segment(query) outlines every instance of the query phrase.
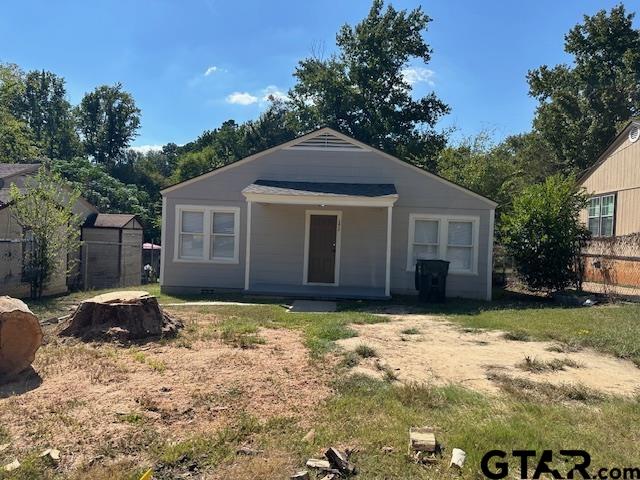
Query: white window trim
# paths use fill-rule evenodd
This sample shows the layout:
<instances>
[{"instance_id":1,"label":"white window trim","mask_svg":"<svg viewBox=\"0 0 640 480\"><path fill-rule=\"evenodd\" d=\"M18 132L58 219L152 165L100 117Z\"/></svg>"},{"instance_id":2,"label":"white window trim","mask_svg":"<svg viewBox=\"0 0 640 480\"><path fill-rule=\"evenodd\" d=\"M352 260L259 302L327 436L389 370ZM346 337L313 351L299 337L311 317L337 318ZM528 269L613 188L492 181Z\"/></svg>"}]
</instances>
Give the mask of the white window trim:
<instances>
[{"instance_id":1,"label":"white window trim","mask_svg":"<svg viewBox=\"0 0 640 480\"><path fill-rule=\"evenodd\" d=\"M174 256L173 261L179 263L199 263L222 264L239 264L240 223L240 207L220 206L184 205L176 205L175 210ZM180 243L181 221L183 212L203 212L203 255L200 257L180 257ZM222 213L234 213L234 236L235 236L233 257L229 258L210 258L211 246L214 235L212 231L212 217L215 212Z\"/></svg>"},{"instance_id":2,"label":"white window trim","mask_svg":"<svg viewBox=\"0 0 640 480\"><path fill-rule=\"evenodd\" d=\"M587 229L589 226L590 220L596 218L598 219L598 234L592 236L595 238L606 238L615 236L615 230L616 202L617 198L615 193L610 193L606 194L595 195L589 198L589 204L590 204L592 200L598 199L599 203L598 212L598 216L591 216L589 212L589 205L587 207ZM609 197L613 197L613 211L611 215L602 215L603 205L603 200ZM603 235L602 230L602 222L603 218L608 218L612 218L612 230L611 235Z\"/></svg>"},{"instance_id":3,"label":"white window trim","mask_svg":"<svg viewBox=\"0 0 640 480\"><path fill-rule=\"evenodd\" d=\"M472 223L472 258L470 270L454 270L450 269L449 273L455 275L478 275L479 226L480 220L479 216L443 215L412 213L409 216L407 259L406 271L411 272L415 272L415 266L413 263L413 250L416 220L438 221L438 259L446 260L446 254L448 246L448 222L464 221Z\"/></svg>"},{"instance_id":4,"label":"white window trim","mask_svg":"<svg viewBox=\"0 0 640 480\"><path fill-rule=\"evenodd\" d=\"M320 210L306 210L305 215L305 233L304 254L303 277L303 285L332 286L339 286L340 274L341 242L342 220L342 211ZM334 283L328 283L308 282L308 271L310 228L310 221L311 215L320 215L337 216L336 232L336 247L334 273Z\"/></svg>"}]
</instances>

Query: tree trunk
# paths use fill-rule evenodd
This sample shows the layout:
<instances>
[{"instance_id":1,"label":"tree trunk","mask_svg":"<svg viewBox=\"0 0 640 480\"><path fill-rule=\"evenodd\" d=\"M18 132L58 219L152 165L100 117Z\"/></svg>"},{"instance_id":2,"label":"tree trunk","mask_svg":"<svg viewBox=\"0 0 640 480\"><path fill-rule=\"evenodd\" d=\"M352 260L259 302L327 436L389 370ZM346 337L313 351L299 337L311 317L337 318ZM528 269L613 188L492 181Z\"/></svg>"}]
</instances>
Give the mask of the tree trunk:
<instances>
[{"instance_id":1,"label":"tree trunk","mask_svg":"<svg viewBox=\"0 0 640 480\"><path fill-rule=\"evenodd\" d=\"M130 341L171 336L176 334L178 329L182 327L182 323L161 310L156 298L143 291L121 291L101 295L91 298L82 302L59 333L63 336L74 336L86 341L103 340Z\"/></svg>"},{"instance_id":2,"label":"tree trunk","mask_svg":"<svg viewBox=\"0 0 640 480\"><path fill-rule=\"evenodd\" d=\"M35 358L35 354L42 343L43 335L38 319L29 309L27 305L20 300L5 296L0 296L0 379L9 379L29 367Z\"/></svg>"}]
</instances>

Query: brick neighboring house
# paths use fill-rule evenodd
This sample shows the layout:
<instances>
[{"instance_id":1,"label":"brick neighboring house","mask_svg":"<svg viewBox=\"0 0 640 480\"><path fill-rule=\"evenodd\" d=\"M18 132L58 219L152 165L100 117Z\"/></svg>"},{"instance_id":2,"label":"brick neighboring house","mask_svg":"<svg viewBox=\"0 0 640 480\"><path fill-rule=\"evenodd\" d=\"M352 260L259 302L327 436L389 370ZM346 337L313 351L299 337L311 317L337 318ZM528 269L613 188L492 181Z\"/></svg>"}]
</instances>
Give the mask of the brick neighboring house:
<instances>
[{"instance_id":1,"label":"brick neighboring house","mask_svg":"<svg viewBox=\"0 0 640 480\"><path fill-rule=\"evenodd\" d=\"M623 286L640 287L640 121L630 121L601 155L596 163L581 176L579 183L586 190L590 197L588 206L582 213L581 218L592 233L592 239L585 250L585 280Z\"/></svg>"}]
</instances>

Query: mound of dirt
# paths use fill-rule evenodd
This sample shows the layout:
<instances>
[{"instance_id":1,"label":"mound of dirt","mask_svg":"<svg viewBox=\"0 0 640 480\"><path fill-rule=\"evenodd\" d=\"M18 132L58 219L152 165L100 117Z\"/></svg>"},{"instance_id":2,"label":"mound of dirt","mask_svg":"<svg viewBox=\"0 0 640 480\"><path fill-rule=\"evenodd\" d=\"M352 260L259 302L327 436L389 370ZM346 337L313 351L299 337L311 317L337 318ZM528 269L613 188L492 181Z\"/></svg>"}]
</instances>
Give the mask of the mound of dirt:
<instances>
[{"instance_id":1,"label":"mound of dirt","mask_svg":"<svg viewBox=\"0 0 640 480\"><path fill-rule=\"evenodd\" d=\"M121 291L96 296L82 302L59 332L60 336L71 336L79 338L85 341L113 341L124 342L174 336L183 325L181 321L162 311L158 303L157 298L144 291Z\"/></svg>"},{"instance_id":2,"label":"mound of dirt","mask_svg":"<svg viewBox=\"0 0 640 480\"><path fill-rule=\"evenodd\" d=\"M35 353L42 344L43 334L37 317L31 312L26 304L20 300L6 296L0 296L0 381L7 380L29 367L35 358Z\"/></svg>"}]
</instances>

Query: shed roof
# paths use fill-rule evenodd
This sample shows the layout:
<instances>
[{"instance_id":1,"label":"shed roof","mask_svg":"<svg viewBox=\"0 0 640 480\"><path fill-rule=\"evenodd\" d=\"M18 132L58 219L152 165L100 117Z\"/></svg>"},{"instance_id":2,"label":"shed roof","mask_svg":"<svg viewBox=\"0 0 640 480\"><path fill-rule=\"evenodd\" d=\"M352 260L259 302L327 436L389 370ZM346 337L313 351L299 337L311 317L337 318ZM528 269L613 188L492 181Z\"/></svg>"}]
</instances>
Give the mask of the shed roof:
<instances>
[{"instance_id":1,"label":"shed roof","mask_svg":"<svg viewBox=\"0 0 640 480\"><path fill-rule=\"evenodd\" d=\"M136 217L134 214L105 214L99 213L94 215L90 215L83 226L90 228L123 228Z\"/></svg>"},{"instance_id":2,"label":"shed roof","mask_svg":"<svg viewBox=\"0 0 640 480\"><path fill-rule=\"evenodd\" d=\"M273 195L295 195L302 196L306 195L321 196L325 195L330 196L349 196L372 197L382 197L392 195L398 195L394 184L339 183L319 182L305 182L285 181L267 180L259 179L245 188L241 193L249 193Z\"/></svg>"}]
</instances>

